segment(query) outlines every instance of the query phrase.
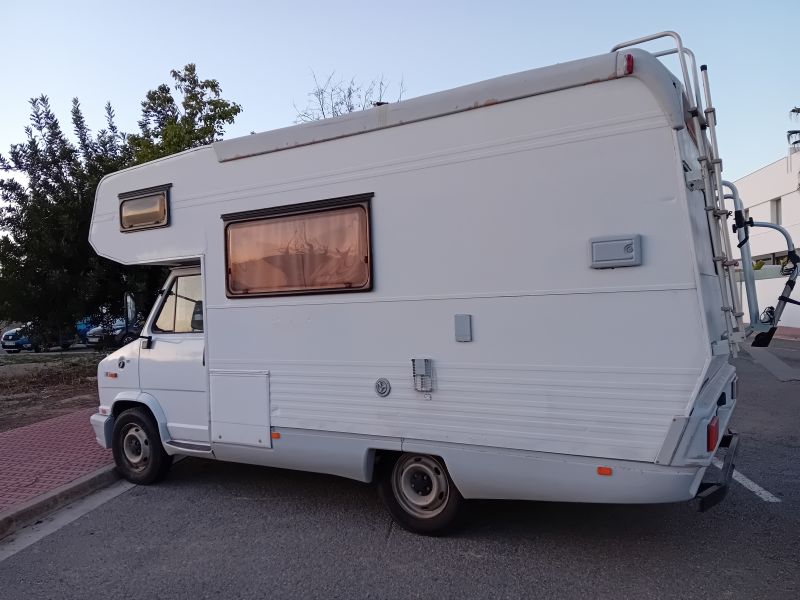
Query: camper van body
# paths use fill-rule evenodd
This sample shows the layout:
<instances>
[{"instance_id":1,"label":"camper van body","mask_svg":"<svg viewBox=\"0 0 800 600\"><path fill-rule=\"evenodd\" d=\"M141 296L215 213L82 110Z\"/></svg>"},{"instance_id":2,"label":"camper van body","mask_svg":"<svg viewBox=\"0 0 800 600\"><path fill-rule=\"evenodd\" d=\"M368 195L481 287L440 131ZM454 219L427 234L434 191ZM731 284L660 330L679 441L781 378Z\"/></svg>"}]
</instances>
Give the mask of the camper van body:
<instances>
[{"instance_id":1,"label":"camper van body","mask_svg":"<svg viewBox=\"0 0 800 600\"><path fill-rule=\"evenodd\" d=\"M109 355L98 367L100 410L91 420L101 445L114 446L115 419L134 407L151 417L166 453L334 474L366 482L379 477L375 463L405 455L436 458L462 497L616 503L662 503L695 499L727 428L738 395L703 191L691 180L701 169L682 83L648 51L629 49L499 78L342 117L216 143L105 176L97 192L89 239L98 254L123 264L174 266L138 340ZM275 283L275 264L306 259L315 252L331 261L358 259L356 282L337 286L328 275ZM358 247L337 248L315 238L296 239L304 219L321 217L359 229ZM122 210L125 200L154 196L165 203L153 225L124 228ZM157 326L162 311L193 312L191 330L170 333ZM181 283L192 280L192 306L178 310ZM272 231L283 235L284 249L258 251Z\"/></svg>"}]
</instances>

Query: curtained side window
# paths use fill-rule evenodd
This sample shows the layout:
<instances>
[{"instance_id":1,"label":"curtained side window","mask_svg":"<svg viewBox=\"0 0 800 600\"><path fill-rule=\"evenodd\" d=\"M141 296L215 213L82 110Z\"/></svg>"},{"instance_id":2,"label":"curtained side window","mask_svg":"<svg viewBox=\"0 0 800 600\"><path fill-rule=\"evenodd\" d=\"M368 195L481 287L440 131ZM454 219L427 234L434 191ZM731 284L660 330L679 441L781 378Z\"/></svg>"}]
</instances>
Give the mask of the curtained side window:
<instances>
[{"instance_id":1,"label":"curtained side window","mask_svg":"<svg viewBox=\"0 0 800 600\"><path fill-rule=\"evenodd\" d=\"M268 216L229 223L226 228L227 288L229 296L296 294L332 291L365 291L371 289L369 202L359 202L345 206L312 210L287 209L289 214L276 213Z\"/></svg>"}]
</instances>

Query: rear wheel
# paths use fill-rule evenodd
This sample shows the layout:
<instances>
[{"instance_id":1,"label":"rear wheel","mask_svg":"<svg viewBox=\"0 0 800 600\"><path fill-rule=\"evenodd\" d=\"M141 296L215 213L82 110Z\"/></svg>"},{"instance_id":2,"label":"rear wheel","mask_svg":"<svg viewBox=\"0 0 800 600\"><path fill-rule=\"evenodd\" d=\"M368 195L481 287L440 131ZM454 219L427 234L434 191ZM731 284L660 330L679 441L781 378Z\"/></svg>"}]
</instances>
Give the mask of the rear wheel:
<instances>
[{"instance_id":1,"label":"rear wheel","mask_svg":"<svg viewBox=\"0 0 800 600\"><path fill-rule=\"evenodd\" d=\"M112 449L116 465L121 474L130 482L144 485L156 482L164 476L172 464L172 457L164 451L156 425L151 415L143 408L132 408L125 411L116 419L113 432Z\"/></svg>"},{"instance_id":2,"label":"rear wheel","mask_svg":"<svg viewBox=\"0 0 800 600\"><path fill-rule=\"evenodd\" d=\"M454 484L440 458L427 455L405 453L385 466L379 482L379 492L384 503L396 522L409 531L427 535L441 535L454 525L463 502L463 498Z\"/></svg>"}]
</instances>

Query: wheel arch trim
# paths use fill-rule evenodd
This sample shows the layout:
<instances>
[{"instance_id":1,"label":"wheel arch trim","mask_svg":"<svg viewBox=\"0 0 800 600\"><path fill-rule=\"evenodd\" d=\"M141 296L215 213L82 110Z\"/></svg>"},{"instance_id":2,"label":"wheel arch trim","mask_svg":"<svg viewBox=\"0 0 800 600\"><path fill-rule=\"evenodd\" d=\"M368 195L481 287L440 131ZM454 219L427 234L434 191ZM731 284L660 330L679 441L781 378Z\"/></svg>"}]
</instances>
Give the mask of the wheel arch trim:
<instances>
[{"instance_id":1,"label":"wheel arch trim","mask_svg":"<svg viewBox=\"0 0 800 600\"><path fill-rule=\"evenodd\" d=\"M171 436L168 430L166 416L162 408L156 399L151 395L147 393L138 391L124 391L117 394L111 404L111 414L116 418L121 411L131 407L136 404L146 407L151 413L156 422L161 440L162 444L172 440Z\"/></svg>"}]
</instances>

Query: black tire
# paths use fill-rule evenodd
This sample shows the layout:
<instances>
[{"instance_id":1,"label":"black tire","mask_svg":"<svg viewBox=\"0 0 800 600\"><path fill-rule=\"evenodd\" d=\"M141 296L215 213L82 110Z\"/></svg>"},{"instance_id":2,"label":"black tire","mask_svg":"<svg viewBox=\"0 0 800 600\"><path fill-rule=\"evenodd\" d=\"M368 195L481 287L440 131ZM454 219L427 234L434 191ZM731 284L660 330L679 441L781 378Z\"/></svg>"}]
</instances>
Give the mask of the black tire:
<instances>
[{"instance_id":1,"label":"black tire","mask_svg":"<svg viewBox=\"0 0 800 600\"><path fill-rule=\"evenodd\" d=\"M124 346L134 341L138 336L129 333L124 336L121 341L121 345Z\"/></svg>"},{"instance_id":2,"label":"black tire","mask_svg":"<svg viewBox=\"0 0 800 600\"><path fill-rule=\"evenodd\" d=\"M422 454L404 453L398 456L383 455L379 471L378 492L384 504L394 520L406 530L420 534L434 536L441 535L451 530L456 525L464 500L451 478L441 458Z\"/></svg>"},{"instance_id":3,"label":"black tire","mask_svg":"<svg viewBox=\"0 0 800 600\"><path fill-rule=\"evenodd\" d=\"M112 449L117 468L124 478L135 484L146 485L156 482L165 476L172 463L172 457L164 451L156 423L149 412L143 408L131 408L121 413L114 423Z\"/></svg>"},{"instance_id":4,"label":"black tire","mask_svg":"<svg viewBox=\"0 0 800 600\"><path fill-rule=\"evenodd\" d=\"M7 350L5 351L9 354L14 354L19 353L22 351L18 350Z\"/></svg>"},{"instance_id":5,"label":"black tire","mask_svg":"<svg viewBox=\"0 0 800 600\"><path fill-rule=\"evenodd\" d=\"M71 347L72 343L62 343L60 346L62 350L67 350Z\"/></svg>"}]
</instances>

